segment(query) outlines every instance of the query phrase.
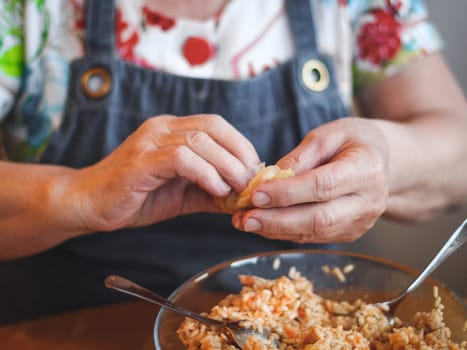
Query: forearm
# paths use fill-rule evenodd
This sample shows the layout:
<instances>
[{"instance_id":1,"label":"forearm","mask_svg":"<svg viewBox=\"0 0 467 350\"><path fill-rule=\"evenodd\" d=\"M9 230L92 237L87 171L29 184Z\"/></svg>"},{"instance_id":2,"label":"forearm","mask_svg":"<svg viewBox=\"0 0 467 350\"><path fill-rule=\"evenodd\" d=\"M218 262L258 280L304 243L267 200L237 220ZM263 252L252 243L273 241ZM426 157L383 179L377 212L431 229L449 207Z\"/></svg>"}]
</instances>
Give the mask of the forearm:
<instances>
[{"instance_id":1,"label":"forearm","mask_svg":"<svg viewBox=\"0 0 467 350\"><path fill-rule=\"evenodd\" d=\"M96 164L76 170L64 167L45 165L31 165L0 162L0 182L9 186L0 187L0 259L29 254L46 249L78 235L144 226L189 213L218 211L211 198L226 196L232 188L238 192L244 188L259 160L253 145L238 131L223 118L216 115L194 115L181 118L167 115L148 119L111 153Z\"/></svg>"},{"instance_id":2,"label":"forearm","mask_svg":"<svg viewBox=\"0 0 467 350\"><path fill-rule=\"evenodd\" d=\"M66 190L68 181L76 170L68 168L56 166L10 163L12 162L0 162L0 176L4 185L0 187L0 259L6 259L30 254L41 251L54 246L70 238L85 232L77 220L78 215L74 215L76 201L68 195Z\"/></svg>"},{"instance_id":3,"label":"forearm","mask_svg":"<svg viewBox=\"0 0 467 350\"><path fill-rule=\"evenodd\" d=\"M432 216L434 212L467 200L467 104L462 91L439 53L420 58L404 70L375 84L360 94L359 99L362 114L376 124L384 134L389 145L389 194L386 215L404 219L423 219Z\"/></svg>"},{"instance_id":4,"label":"forearm","mask_svg":"<svg viewBox=\"0 0 467 350\"><path fill-rule=\"evenodd\" d=\"M389 195L386 212L387 216L402 219L427 219L440 210L457 205L467 200L467 117L446 115L441 111L422 114L403 123L381 120L372 120L385 135L389 145Z\"/></svg>"}]
</instances>

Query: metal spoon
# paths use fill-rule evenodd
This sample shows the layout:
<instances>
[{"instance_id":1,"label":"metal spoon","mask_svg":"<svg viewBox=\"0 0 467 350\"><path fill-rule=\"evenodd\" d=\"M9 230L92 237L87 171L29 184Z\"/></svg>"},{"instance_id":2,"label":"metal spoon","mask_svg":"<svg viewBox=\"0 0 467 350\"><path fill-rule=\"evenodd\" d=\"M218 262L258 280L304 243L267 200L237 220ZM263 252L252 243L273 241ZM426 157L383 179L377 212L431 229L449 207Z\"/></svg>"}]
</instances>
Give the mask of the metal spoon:
<instances>
[{"instance_id":1,"label":"metal spoon","mask_svg":"<svg viewBox=\"0 0 467 350\"><path fill-rule=\"evenodd\" d=\"M395 311L401 301L405 299L405 297L419 286L442 262L467 241L467 218L453 233L443 246L431 261L411 284L398 295L394 298L390 300L375 304L385 311L386 315L391 326L394 324Z\"/></svg>"},{"instance_id":2,"label":"metal spoon","mask_svg":"<svg viewBox=\"0 0 467 350\"><path fill-rule=\"evenodd\" d=\"M147 301L152 302L185 316L196 320L207 325L227 330L238 347L242 349L248 337L253 336L260 338L262 340L267 341L267 334L262 334L252 329L245 328L241 325L242 321L221 321L203 316L199 314L183 308L173 303L167 299L125 278L115 275L110 275L105 280L105 286L112 289L134 296Z\"/></svg>"}]
</instances>

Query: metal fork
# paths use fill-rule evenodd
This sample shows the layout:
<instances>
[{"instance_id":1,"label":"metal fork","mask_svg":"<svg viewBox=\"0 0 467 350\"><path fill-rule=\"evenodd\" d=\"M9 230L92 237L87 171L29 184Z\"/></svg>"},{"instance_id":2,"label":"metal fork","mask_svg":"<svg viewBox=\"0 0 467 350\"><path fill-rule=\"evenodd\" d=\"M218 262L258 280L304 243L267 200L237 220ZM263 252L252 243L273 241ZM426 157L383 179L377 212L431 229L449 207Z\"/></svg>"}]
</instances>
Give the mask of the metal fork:
<instances>
[{"instance_id":1,"label":"metal fork","mask_svg":"<svg viewBox=\"0 0 467 350\"><path fill-rule=\"evenodd\" d=\"M192 311L183 308L177 305L165 298L123 277L115 275L110 275L105 280L105 286L112 289L131 295L150 302L155 303L161 306L210 326L227 330L238 347L242 349L248 337L253 336L258 338L263 341L267 341L269 335L260 333L253 329L242 327L242 321L222 321L206 317Z\"/></svg>"},{"instance_id":2,"label":"metal fork","mask_svg":"<svg viewBox=\"0 0 467 350\"><path fill-rule=\"evenodd\" d=\"M385 313L391 326L394 324L395 311L402 300L404 300L407 295L413 291L447 258L467 241L467 218L452 234L443 246L430 262L409 286L405 289L402 292L392 299L387 301L376 303Z\"/></svg>"}]
</instances>

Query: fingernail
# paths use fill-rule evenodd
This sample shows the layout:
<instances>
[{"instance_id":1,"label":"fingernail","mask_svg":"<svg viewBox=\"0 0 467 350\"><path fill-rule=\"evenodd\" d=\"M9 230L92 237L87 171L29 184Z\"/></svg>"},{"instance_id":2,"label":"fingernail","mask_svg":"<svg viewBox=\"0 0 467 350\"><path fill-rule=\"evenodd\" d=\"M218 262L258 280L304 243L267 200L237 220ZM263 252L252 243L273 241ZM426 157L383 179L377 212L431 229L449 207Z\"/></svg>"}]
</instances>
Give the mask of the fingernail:
<instances>
[{"instance_id":1,"label":"fingernail","mask_svg":"<svg viewBox=\"0 0 467 350\"><path fill-rule=\"evenodd\" d=\"M254 218L249 218L246 222L245 227L245 231L252 232L260 230L262 227L261 222Z\"/></svg>"},{"instance_id":2,"label":"fingernail","mask_svg":"<svg viewBox=\"0 0 467 350\"><path fill-rule=\"evenodd\" d=\"M235 215L232 218L232 223L235 228L240 229L240 227L242 216L237 214L238 215L233 214Z\"/></svg>"},{"instance_id":3,"label":"fingernail","mask_svg":"<svg viewBox=\"0 0 467 350\"><path fill-rule=\"evenodd\" d=\"M220 181L217 186L219 191L223 194L227 194L230 193L231 189L231 188L227 183Z\"/></svg>"},{"instance_id":4,"label":"fingernail","mask_svg":"<svg viewBox=\"0 0 467 350\"><path fill-rule=\"evenodd\" d=\"M266 194L262 192L257 192L253 195L253 199L252 200L254 205L257 206L263 206L269 204L270 201L270 197Z\"/></svg>"},{"instance_id":5,"label":"fingernail","mask_svg":"<svg viewBox=\"0 0 467 350\"><path fill-rule=\"evenodd\" d=\"M260 167L261 162L262 161L258 160L253 163L252 164L249 168L250 173L253 175L257 172L259 167Z\"/></svg>"}]
</instances>

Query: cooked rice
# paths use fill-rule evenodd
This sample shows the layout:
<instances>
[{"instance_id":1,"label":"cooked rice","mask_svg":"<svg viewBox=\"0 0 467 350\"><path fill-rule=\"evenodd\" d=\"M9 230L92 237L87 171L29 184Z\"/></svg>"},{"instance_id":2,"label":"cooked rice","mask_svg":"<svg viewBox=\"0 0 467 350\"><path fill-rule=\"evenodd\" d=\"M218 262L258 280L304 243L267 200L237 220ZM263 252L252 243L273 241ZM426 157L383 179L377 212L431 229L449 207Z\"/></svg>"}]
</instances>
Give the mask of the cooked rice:
<instances>
[{"instance_id":1,"label":"cooked rice","mask_svg":"<svg viewBox=\"0 0 467 350\"><path fill-rule=\"evenodd\" d=\"M278 270L280 268L281 262L279 258L275 258L273 262L273 265L272 266L274 270Z\"/></svg>"},{"instance_id":2,"label":"cooked rice","mask_svg":"<svg viewBox=\"0 0 467 350\"><path fill-rule=\"evenodd\" d=\"M231 294L218 303L207 316L220 320L245 320L243 326L255 329L261 332L265 330L270 335L267 341L253 337L249 337L244 350L258 350L275 349L286 350L301 349L305 350L326 349L371 349L378 350L401 349L467 349L467 342L456 344L450 340L450 331L443 321L443 307L439 296L435 290L435 307L429 312L418 312L414 317L411 325L404 325L397 318L395 326L391 327L382 311L377 307L359 300L352 302L339 302L324 298L314 293L312 282L303 277L296 271L289 271L289 277L283 276L273 281L254 276L244 275L239 276L243 288L239 294ZM186 318L177 332L183 344L190 350L233 350L237 348L226 331L208 327L194 320Z\"/></svg>"},{"instance_id":3,"label":"cooked rice","mask_svg":"<svg viewBox=\"0 0 467 350\"><path fill-rule=\"evenodd\" d=\"M326 265L321 266L321 270L326 274L335 276L339 281L339 282L343 283L347 280L345 275L348 274L354 270L354 265L352 264L348 264L341 269L340 267L335 266L331 268L330 266Z\"/></svg>"},{"instance_id":4,"label":"cooked rice","mask_svg":"<svg viewBox=\"0 0 467 350\"><path fill-rule=\"evenodd\" d=\"M353 271L355 267L353 264L349 264L345 266L344 267L342 270L344 274L347 274Z\"/></svg>"}]
</instances>

